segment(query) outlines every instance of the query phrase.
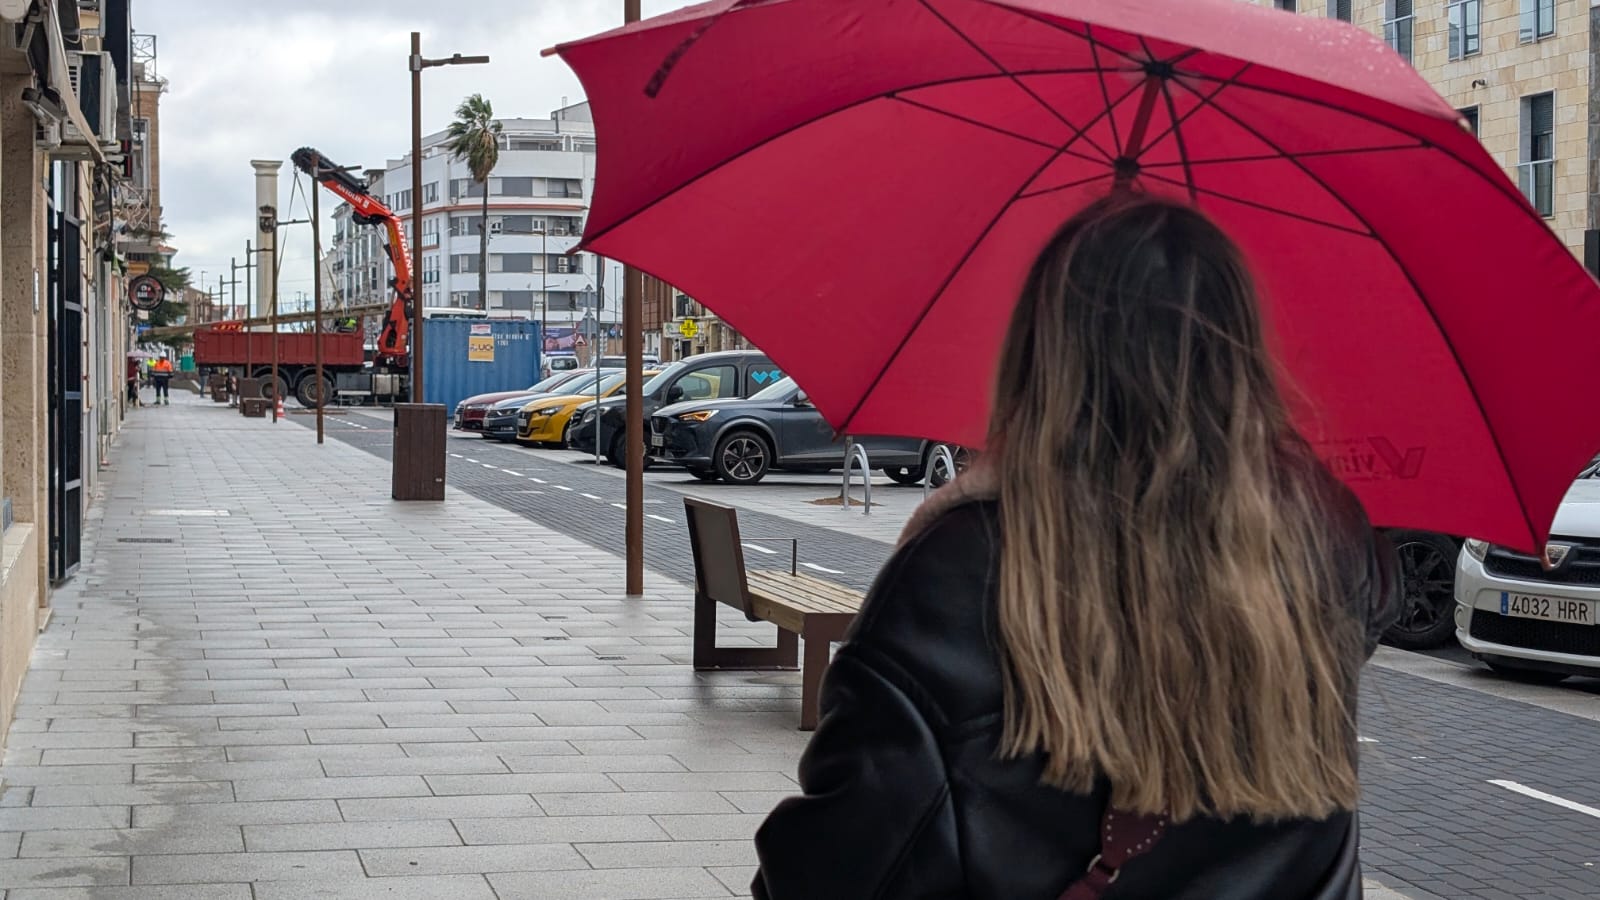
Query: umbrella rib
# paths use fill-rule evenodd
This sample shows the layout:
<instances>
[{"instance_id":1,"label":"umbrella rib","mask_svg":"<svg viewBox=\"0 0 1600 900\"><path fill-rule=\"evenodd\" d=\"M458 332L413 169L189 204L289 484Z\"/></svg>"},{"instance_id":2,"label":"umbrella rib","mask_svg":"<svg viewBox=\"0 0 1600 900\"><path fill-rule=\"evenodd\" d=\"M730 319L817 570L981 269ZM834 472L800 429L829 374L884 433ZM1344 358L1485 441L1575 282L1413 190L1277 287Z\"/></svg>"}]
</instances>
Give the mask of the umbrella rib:
<instances>
[{"instance_id":1,"label":"umbrella rib","mask_svg":"<svg viewBox=\"0 0 1600 900\"><path fill-rule=\"evenodd\" d=\"M1328 101L1307 97L1280 89L1240 82L1236 86L1245 89L1300 102L1348 115L1379 126L1420 142L1420 149L1432 149L1444 154L1467 168L1474 174L1514 202L1525 214L1543 227L1548 227L1541 216L1527 203L1526 198L1506 179L1488 176L1472 163L1451 148L1431 141L1426 137L1408 129L1377 118L1370 114L1348 108ZM1215 77L1197 74L1190 76L1199 80L1216 81Z\"/></svg>"},{"instance_id":2,"label":"umbrella rib","mask_svg":"<svg viewBox=\"0 0 1600 900\"><path fill-rule=\"evenodd\" d=\"M1283 148L1238 116L1212 102L1211 107L1228 118L1282 155L1338 202L1370 232L1374 241L1384 250L1396 267L1405 278L1432 321L1450 353L1468 391L1478 410L1485 429L1499 457L1509 485L1527 527L1531 545L1537 544L1538 530L1531 521L1521 490L1514 477L1499 436L1494 429L1477 387L1462 361L1459 351L1416 278L1397 253L1372 225L1369 220L1302 161L1286 154Z\"/></svg>"},{"instance_id":3,"label":"umbrella rib","mask_svg":"<svg viewBox=\"0 0 1600 900\"><path fill-rule=\"evenodd\" d=\"M1028 200L1070 189L1113 177L1113 173L1108 171L1096 175L1053 187L1018 195L1017 200Z\"/></svg>"},{"instance_id":4,"label":"umbrella rib","mask_svg":"<svg viewBox=\"0 0 1600 900\"><path fill-rule=\"evenodd\" d=\"M1091 26L1085 23L1085 38L1089 44L1092 58L1095 64L1096 74L1105 106L1109 110L1112 106L1109 89L1104 76L1104 71L1100 58L1099 50L1100 44L1093 38ZM1110 119L1113 141L1117 146L1118 156L1122 155L1122 143L1119 126L1113 114Z\"/></svg>"},{"instance_id":5,"label":"umbrella rib","mask_svg":"<svg viewBox=\"0 0 1600 900\"><path fill-rule=\"evenodd\" d=\"M1363 238L1376 239L1376 235L1369 231L1358 229L1283 209L1220 191L1203 187L1146 171L1141 173L1141 177L1188 189L1192 196L1197 193L1235 203L1262 211L1284 216L1299 221L1339 231Z\"/></svg>"},{"instance_id":6,"label":"umbrella rib","mask_svg":"<svg viewBox=\"0 0 1600 900\"><path fill-rule=\"evenodd\" d=\"M943 116L989 131L1019 140L1052 151L1059 149L1057 144L1030 137L974 118L945 110L893 93L888 98L928 112ZM1104 165L1104 160L1084 154L1069 151L1069 155L1091 162Z\"/></svg>"},{"instance_id":7,"label":"umbrella rib","mask_svg":"<svg viewBox=\"0 0 1600 900\"><path fill-rule=\"evenodd\" d=\"M1354 155L1405 150L1426 149L1428 145L1421 143L1407 143L1381 146L1361 147L1279 154L1263 154L1189 160L1189 165L1198 166L1258 162L1287 159L1307 159L1343 155ZM1144 169L1170 168L1185 164L1170 162L1143 164Z\"/></svg>"},{"instance_id":8,"label":"umbrella rib","mask_svg":"<svg viewBox=\"0 0 1600 900\"><path fill-rule=\"evenodd\" d=\"M848 414L836 429L839 434L848 433L852 422L874 390L894 364L920 326L978 248L1001 221L1026 188L1065 152L1065 148L1052 153L1032 172L1022 181L1009 199L1001 205L993 217L976 236L907 329L878 372L862 392Z\"/></svg>"},{"instance_id":9,"label":"umbrella rib","mask_svg":"<svg viewBox=\"0 0 1600 900\"><path fill-rule=\"evenodd\" d=\"M1151 147L1159 143L1172 133L1199 111L1204 108L1204 103L1200 103L1175 120L1163 131L1150 141ZM1240 77L1251 68L1252 64L1246 62L1241 69L1228 79L1222 81L1207 97L1214 97ZM1179 73L1178 77L1191 77L1184 73Z\"/></svg>"},{"instance_id":10,"label":"umbrella rib","mask_svg":"<svg viewBox=\"0 0 1600 900\"><path fill-rule=\"evenodd\" d=\"M1194 182L1194 175L1184 136L1181 128L1178 124L1176 108L1170 87L1167 83L1167 79L1163 79L1161 89L1172 125L1172 133L1176 142L1184 174L1184 178L1189 190L1191 203L1198 205L1197 189Z\"/></svg>"},{"instance_id":11,"label":"umbrella rib","mask_svg":"<svg viewBox=\"0 0 1600 900\"><path fill-rule=\"evenodd\" d=\"M1094 39L1087 36L1037 14L1015 8L1006 4L986 0L988 5L1036 22L1058 31L1080 38L1089 40L1094 43ZM1146 60L1141 60L1127 52L1109 45L1102 45L1109 51L1137 65L1142 68ZM1084 23L1087 30L1089 23Z\"/></svg>"},{"instance_id":12,"label":"umbrella rib","mask_svg":"<svg viewBox=\"0 0 1600 900\"><path fill-rule=\"evenodd\" d=\"M1025 84L1018 76L1008 70L973 38L963 31L936 9L926 0L920 0L923 7L996 69L997 73L1006 78L1074 133L1069 144L1086 135L1087 127L1081 128L1075 125L1058 110ZM1108 162L1114 158L1091 138L1087 141L1093 148L1104 156ZM1104 78L1098 65L1095 70L1097 77Z\"/></svg>"}]
</instances>

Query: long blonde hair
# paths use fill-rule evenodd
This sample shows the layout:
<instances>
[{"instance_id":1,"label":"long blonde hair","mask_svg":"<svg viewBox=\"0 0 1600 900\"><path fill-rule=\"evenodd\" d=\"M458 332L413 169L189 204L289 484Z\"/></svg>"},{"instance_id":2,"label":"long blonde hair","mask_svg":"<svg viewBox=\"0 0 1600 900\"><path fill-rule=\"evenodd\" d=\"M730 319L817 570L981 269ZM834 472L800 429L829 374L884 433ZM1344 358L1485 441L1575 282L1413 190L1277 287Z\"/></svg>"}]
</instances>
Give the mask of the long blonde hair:
<instances>
[{"instance_id":1,"label":"long blonde hair","mask_svg":"<svg viewBox=\"0 0 1600 900\"><path fill-rule=\"evenodd\" d=\"M1085 792L1104 775L1117 807L1185 820L1196 815L1322 818L1357 804L1353 689L1360 662L1360 627L1348 610L1331 548L1342 538L1328 502L1332 480L1293 428L1275 381L1250 275L1238 249L1214 224L1191 207L1123 195L1099 202L1066 223L1037 260L1012 319L997 379L987 462L999 480L1001 539L999 622L1007 682L1004 754L1044 754L1046 783Z\"/></svg>"}]
</instances>

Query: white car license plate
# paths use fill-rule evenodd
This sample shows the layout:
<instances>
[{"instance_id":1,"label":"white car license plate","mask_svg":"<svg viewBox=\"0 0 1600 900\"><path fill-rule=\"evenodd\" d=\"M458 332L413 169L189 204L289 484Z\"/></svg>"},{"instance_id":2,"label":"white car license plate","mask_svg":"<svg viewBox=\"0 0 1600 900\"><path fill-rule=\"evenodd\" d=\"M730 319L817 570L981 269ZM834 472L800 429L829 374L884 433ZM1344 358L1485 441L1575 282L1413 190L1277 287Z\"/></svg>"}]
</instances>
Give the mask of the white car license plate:
<instances>
[{"instance_id":1,"label":"white car license plate","mask_svg":"<svg viewBox=\"0 0 1600 900\"><path fill-rule=\"evenodd\" d=\"M663 447L665 442L664 436L659 434L655 434L651 436L651 445L654 447Z\"/></svg>"},{"instance_id":2,"label":"white car license plate","mask_svg":"<svg viewBox=\"0 0 1600 900\"><path fill-rule=\"evenodd\" d=\"M1572 624L1595 625L1595 603L1591 601L1541 597L1502 591L1500 609L1502 615L1553 621Z\"/></svg>"}]
</instances>

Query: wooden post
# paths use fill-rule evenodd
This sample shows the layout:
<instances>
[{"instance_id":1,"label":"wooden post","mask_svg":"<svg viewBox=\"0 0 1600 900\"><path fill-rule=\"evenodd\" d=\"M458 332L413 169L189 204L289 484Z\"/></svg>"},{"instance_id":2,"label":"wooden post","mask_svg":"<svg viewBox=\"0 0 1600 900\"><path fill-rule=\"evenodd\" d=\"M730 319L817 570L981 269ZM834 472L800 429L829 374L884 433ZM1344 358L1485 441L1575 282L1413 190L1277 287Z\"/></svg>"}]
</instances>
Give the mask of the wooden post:
<instances>
[{"instance_id":1,"label":"wooden post","mask_svg":"<svg viewBox=\"0 0 1600 900\"><path fill-rule=\"evenodd\" d=\"M313 240L313 266L314 330L313 334L314 356L314 375L317 400L316 413L316 435L318 445L325 443L325 408L328 398L324 379L323 350L322 292L320 258L320 226L319 183L314 172L310 187L311 199L311 225Z\"/></svg>"}]
</instances>

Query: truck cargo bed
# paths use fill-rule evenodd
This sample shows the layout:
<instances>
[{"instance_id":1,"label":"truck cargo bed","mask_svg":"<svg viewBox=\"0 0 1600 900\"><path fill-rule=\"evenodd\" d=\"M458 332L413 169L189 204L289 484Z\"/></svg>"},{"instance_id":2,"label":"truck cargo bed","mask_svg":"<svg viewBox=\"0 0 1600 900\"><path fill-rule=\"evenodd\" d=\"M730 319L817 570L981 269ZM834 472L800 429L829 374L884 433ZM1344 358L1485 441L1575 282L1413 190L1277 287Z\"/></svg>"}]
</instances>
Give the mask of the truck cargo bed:
<instances>
[{"instance_id":1,"label":"truck cargo bed","mask_svg":"<svg viewBox=\"0 0 1600 900\"><path fill-rule=\"evenodd\" d=\"M273 359L273 336L271 332L233 332L200 330L194 334L194 361L199 366L243 366L247 360L253 365L270 365ZM365 362L363 336L360 332L322 334L324 367L360 368ZM311 333L279 333L278 338L278 362L282 365L312 365L315 361L315 335Z\"/></svg>"}]
</instances>

